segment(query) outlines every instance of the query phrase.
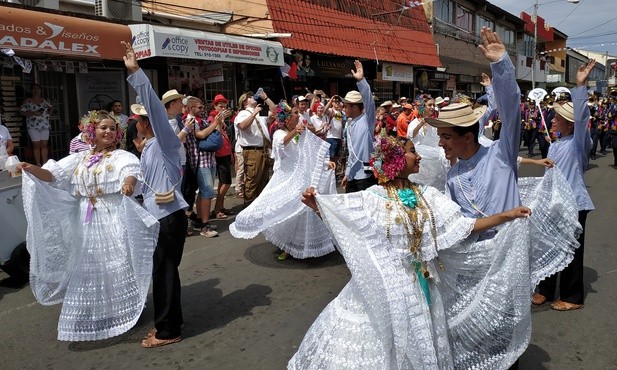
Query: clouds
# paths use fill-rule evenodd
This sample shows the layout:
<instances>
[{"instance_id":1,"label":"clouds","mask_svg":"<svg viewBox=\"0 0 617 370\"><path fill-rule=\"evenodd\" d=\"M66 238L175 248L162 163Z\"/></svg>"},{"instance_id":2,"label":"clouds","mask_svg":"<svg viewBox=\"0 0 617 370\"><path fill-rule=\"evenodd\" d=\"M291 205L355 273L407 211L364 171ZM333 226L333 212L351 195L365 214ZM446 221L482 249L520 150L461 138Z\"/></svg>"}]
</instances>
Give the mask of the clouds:
<instances>
[{"instance_id":1,"label":"clouds","mask_svg":"<svg viewBox=\"0 0 617 370\"><path fill-rule=\"evenodd\" d=\"M599 52L609 52L609 54L617 56L617 1L611 0L582 0L577 4L572 4L565 0L540 0L540 5L538 9L538 15L546 20L549 24L568 36L568 46ZM491 0L493 4L517 16L523 11L533 15L534 0Z\"/></svg>"}]
</instances>

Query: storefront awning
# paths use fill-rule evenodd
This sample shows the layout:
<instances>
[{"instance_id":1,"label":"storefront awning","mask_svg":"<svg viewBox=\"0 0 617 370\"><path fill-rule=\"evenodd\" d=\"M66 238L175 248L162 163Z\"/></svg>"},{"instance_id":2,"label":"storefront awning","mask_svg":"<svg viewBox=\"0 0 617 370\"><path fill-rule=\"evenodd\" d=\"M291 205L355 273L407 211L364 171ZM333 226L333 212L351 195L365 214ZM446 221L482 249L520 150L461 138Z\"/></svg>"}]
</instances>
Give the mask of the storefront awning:
<instances>
[{"instance_id":1,"label":"storefront awning","mask_svg":"<svg viewBox=\"0 0 617 370\"><path fill-rule=\"evenodd\" d=\"M44 55L65 56L82 59L99 59L122 60L124 50L120 44L121 40L129 41L131 36L129 28L125 25L116 24L43 12L0 6L0 48L12 49L23 55L32 56Z\"/></svg>"},{"instance_id":2,"label":"storefront awning","mask_svg":"<svg viewBox=\"0 0 617 370\"><path fill-rule=\"evenodd\" d=\"M193 30L142 24L129 26L133 35L132 42L138 60L156 56L232 62L276 66L283 66L283 46L278 42Z\"/></svg>"}]
</instances>

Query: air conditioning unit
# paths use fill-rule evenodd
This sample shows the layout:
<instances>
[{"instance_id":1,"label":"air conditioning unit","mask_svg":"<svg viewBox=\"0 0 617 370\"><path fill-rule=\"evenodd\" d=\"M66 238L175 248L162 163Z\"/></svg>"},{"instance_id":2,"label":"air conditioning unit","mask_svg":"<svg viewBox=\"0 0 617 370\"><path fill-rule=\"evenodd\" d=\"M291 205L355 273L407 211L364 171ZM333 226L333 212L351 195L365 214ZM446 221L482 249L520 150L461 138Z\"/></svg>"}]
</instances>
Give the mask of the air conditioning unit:
<instances>
[{"instance_id":1,"label":"air conditioning unit","mask_svg":"<svg viewBox=\"0 0 617 370\"><path fill-rule=\"evenodd\" d=\"M50 9L59 10L59 0L8 0L9 3L19 4L27 6L36 7L38 7Z\"/></svg>"},{"instance_id":2,"label":"air conditioning unit","mask_svg":"<svg viewBox=\"0 0 617 370\"><path fill-rule=\"evenodd\" d=\"M106 17L112 19L119 19L137 21L142 21L142 10L140 1L132 0L95 0L95 15Z\"/></svg>"}]
</instances>

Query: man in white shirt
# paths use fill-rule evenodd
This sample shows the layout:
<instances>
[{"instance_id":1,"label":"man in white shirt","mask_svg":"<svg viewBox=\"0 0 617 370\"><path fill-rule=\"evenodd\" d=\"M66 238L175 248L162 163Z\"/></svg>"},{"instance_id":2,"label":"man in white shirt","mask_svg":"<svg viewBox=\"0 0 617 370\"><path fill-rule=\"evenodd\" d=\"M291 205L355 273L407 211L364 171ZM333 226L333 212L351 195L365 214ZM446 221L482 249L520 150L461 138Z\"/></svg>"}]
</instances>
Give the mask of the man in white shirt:
<instances>
[{"instance_id":1,"label":"man in white shirt","mask_svg":"<svg viewBox=\"0 0 617 370\"><path fill-rule=\"evenodd\" d=\"M234 125L238 136L237 141L238 145L242 148L242 154L244 162L244 204L248 205L259 195L267 183L269 171L268 165L269 151L271 148L271 141L268 135L268 129L264 121L259 119L259 113L262 109L261 105L258 105L251 91L241 95L238 101L238 106L243 108L235 118ZM276 107L275 103L269 99L264 91L259 96L268 106L271 111L274 111Z\"/></svg>"}]
</instances>

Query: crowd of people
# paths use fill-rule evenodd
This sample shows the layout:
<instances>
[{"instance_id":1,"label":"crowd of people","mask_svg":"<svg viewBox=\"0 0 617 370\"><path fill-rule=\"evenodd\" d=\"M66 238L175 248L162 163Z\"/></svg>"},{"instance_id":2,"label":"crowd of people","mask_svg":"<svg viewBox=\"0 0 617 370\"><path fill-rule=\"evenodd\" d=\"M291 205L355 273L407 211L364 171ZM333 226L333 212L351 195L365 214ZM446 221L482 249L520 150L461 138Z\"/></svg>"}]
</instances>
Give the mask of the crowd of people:
<instances>
[{"instance_id":1,"label":"crowd of people","mask_svg":"<svg viewBox=\"0 0 617 370\"><path fill-rule=\"evenodd\" d=\"M594 207L585 186L584 174L599 142L601 154L617 139L615 100L609 105L588 99L585 83L595 61L579 68L576 87L550 101L522 102L511 61L498 35L483 28L480 49L490 63L491 75L481 75L486 95L476 101L460 95L451 99L421 95L414 99L399 98L376 105L361 62L355 60L353 73L358 89L330 97L322 90L276 102L262 89L240 95L236 113L223 93L215 96L207 113L205 101L170 90L158 97L137 62L131 46L123 42L128 81L142 102L130 105L131 117L122 114L122 102L112 102L111 111L90 112L80 120L80 134L71 141L71 154L59 161L49 160L43 166L23 163L19 167L24 173L24 202L29 225L28 244L32 254L31 286L41 304L62 303L57 339L74 341L103 339L129 331L142 311L151 279L153 283L154 325L140 344L147 349L180 342L183 323L179 267L186 237L196 231L206 239L219 235L211 219L225 219L234 214L223 204L235 174L236 193L245 203L228 230L236 238L252 238L261 233L281 250L278 259L319 257L339 250L353 275L347 285L317 318L287 366L291 369L389 368L510 368L527 347L531 330L531 305L551 301L553 310L566 311L584 308L583 261L586 216ZM527 163L547 167L543 178L519 178L518 167ZM518 155L523 141L528 147L528 159ZM536 140L543 158L532 159ZM67 212L68 218L51 217L54 212ZM492 128L492 140L485 136L485 128Z\"/></svg>"}]
</instances>

